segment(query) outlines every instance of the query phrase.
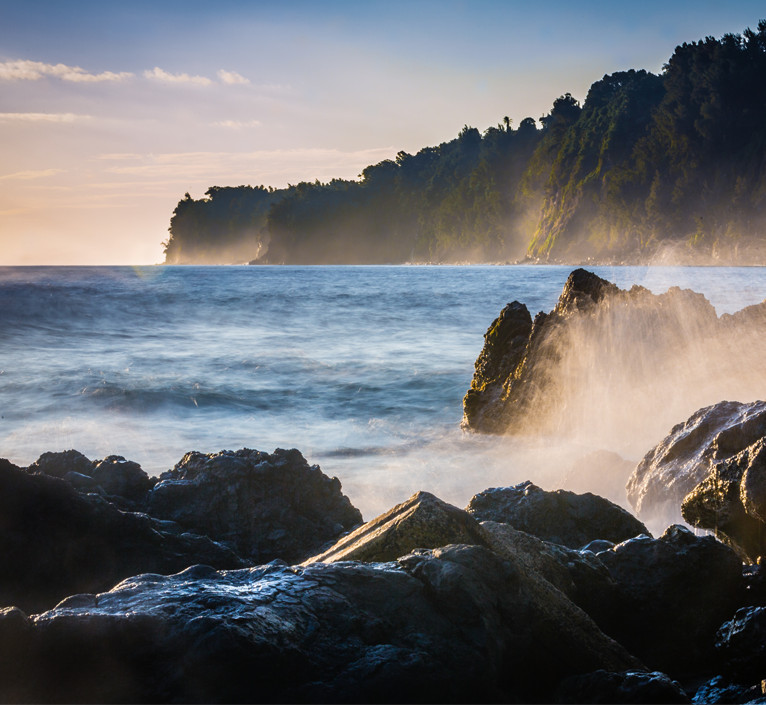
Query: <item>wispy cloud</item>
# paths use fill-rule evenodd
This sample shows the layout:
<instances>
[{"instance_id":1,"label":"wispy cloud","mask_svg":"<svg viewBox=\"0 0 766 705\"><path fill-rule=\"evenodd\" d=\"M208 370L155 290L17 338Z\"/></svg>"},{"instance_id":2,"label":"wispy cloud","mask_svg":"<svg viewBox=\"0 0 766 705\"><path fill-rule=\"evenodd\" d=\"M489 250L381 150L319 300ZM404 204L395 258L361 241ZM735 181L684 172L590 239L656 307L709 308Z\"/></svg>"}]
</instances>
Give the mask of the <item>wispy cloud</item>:
<instances>
[{"instance_id":1,"label":"wispy cloud","mask_svg":"<svg viewBox=\"0 0 766 705\"><path fill-rule=\"evenodd\" d=\"M205 86L209 86L212 82L209 78L197 75L191 75L184 73L176 74L170 73L158 67L155 67L151 70L147 70L143 72L144 77L149 79L167 83L186 84Z\"/></svg>"},{"instance_id":2,"label":"wispy cloud","mask_svg":"<svg viewBox=\"0 0 766 705\"><path fill-rule=\"evenodd\" d=\"M14 61L0 62L0 80L20 80L35 81L47 76L70 82L87 83L114 81L121 81L133 77L132 72L116 72L107 71L99 73L91 73L77 66L69 66L61 63L53 64L28 60L16 60Z\"/></svg>"},{"instance_id":3,"label":"wispy cloud","mask_svg":"<svg viewBox=\"0 0 766 705\"><path fill-rule=\"evenodd\" d=\"M40 170L26 170L4 175L0 175L0 180L31 180L53 176L62 172L65 170L53 168L52 169Z\"/></svg>"},{"instance_id":4,"label":"wispy cloud","mask_svg":"<svg viewBox=\"0 0 766 705\"><path fill-rule=\"evenodd\" d=\"M233 129L252 128L261 126L261 122L257 120L243 121L227 120L210 123L212 126Z\"/></svg>"},{"instance_id":5,"label":"wispy cloud","mask_svg":"<svg viewBox=\"0 0 766 705\"><path fill-rule=\"evenodd\" d=\"M92 119L90 115L81 115L70 113L0 113L0 122L36 122L59 123L72 123L76 121Z\"/></svg>"},{"instance_id":6,"label":"wispy cloud","mask_svg":"<svg viewBox=\"0 0 766 705\"><path fill-rule=\"evenodd\" d=\"M245 84L250 84L250 80L236 72L235 72L222 69L217 72L219 78L222 83L230 85Z\"/></svg>"}]
</instances>

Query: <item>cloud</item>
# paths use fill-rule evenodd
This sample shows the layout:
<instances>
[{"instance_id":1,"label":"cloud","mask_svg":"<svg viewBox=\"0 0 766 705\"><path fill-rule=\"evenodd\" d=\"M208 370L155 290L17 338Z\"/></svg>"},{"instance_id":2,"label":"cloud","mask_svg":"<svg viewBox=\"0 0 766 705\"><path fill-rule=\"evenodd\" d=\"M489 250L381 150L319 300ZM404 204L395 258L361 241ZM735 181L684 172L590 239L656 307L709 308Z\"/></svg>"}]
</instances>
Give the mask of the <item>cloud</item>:
<instances>
[{"instance_id":1,"label":"cloud","mask_svg":"<svg viewBox=\"0 0 766 705\"><path fill-rule=\"evenodd\" d=\"M212 126L233 129L250 128L259 127L262 123L257 120L243 121L227 120L210 123Z\"/></svg>"},{"instance_id":2,"label":"cloud","mask_svg":"<svg viewBox=\"0 0 766 705\"><path fill-rule=\"evenodd\" d=\"M185 73L177 74L169 73L158 67L154 67L152 70L147 70L143 72L144 77L153 80L169 83L181 83L205 86L209 85L213 82L208 78L199 75L193 76Z\"/></svg>"},{"instance_id":3,"label":"cloud","mask_svg":"<svg viewBox=\"0 0 766 705\"><path fill-rule=\"evenodd\" d=\"M65 123L71 123L80 120L87 120L92 118L88 115L79 115L71 113L0 113L0 122L42 122Z\"/></svg>"},{"instance_id":4,"label":"cloud","mask_svg":"<svg viewBox=\"0 0 766 705\"><path fill-rule=\"evenodd\" d=\"M52 176L63 172L65 170L53 168L52 169L40 170L29 170L17 172L0 176L0 180L30 180Z\"/></svg>"},{"instance_id":5,"label":"cloud","mask_svg":"<svg viewBox=\"0 0 766 705\"><path fill-rule=\"evenodd\" d=\"M117 73L109 71L98 73L90 73L77 66L69 66L61 63L57 64L49 64L41 62L28 60L16 60L14 61L0 62L0 80L38 80L46 76L58 78L64 81L83 83L92 82L121 81L134 76L129 72L121 72Z\"/></svg>"},{"instance_id":6,"label":"cloud","mask_svg":"<svg viewBox=\"0 0 766 705\"><path fill-rule=\"evenodd\" d=\"M250 80L236 72L235 72L222 69L217 72L219 78L222 83L230 85L243 84L250 84Z\"/></svg>"}]
</instances>

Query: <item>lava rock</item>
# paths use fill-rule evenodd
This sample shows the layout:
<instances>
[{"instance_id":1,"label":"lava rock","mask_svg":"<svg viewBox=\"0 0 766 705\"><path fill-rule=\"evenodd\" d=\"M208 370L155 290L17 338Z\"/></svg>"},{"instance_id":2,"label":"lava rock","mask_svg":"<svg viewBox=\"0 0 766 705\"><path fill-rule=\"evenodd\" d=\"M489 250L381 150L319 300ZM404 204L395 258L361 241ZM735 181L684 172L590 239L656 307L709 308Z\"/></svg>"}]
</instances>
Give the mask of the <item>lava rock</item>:
<instances>
[{"instance_id":1,"label":"lava rock","mask_svg":"<svg viewBox=\"0 0 766 705\"><path fill-rule=\"evenodd\" d=\"M563 682L556 695L556 703L639 703L652 704L689 703L690 700L679 683L660 672L629 671L617 673L600 670L592 673L571 677Z\"/></svg>"},{"instance_id":2,"label":"lava rock","mask_svg":"<svg viewBox=\"0 0 766 705\"><path fill-rule=\"evenodd\" d=\"M673 427L669 434L642 459L630 479L627 488L628 499L641 518L677 516L684 497L713 473L717 462L731 458L766 435L766 401L747 403L725 401L699 409L684 422Z\"/></svg>"},{"instance_id":3,"label":"lava rock","mask_svg":"<svg viewBox=\"0 0 766 705\"><path fill-rule=\"evenodd\" d=\"M362 522L361 514L342 493L339 479L325 476L317 465L309 466L299 451L278 449L272 454L248 449L207 454L188 452L173 469L162 474L149 495L147 512L153 516L171 520L190 530L230 544L237 553L255 562L263 563L278 558L290 562L299 562L321 550L326 544Z\"/></svg>"},{"instance_id":4,"label":"lava rock","mask_svg":"<svg viewBox=\"0 0 766 705\"><path fill-rule=\"evenodd\" d=\"M50 608L65 597L74 593L105 590L127 577L145 572L174 573L194 563L206 563L222 568L235 568L243 565L242 560L229 549L201 536L169 533L160 523L145 515L120 511L116 506L95 494L80 494L64 480L42 474L30 474L0 458L0 605L17 605L27 612Z\"/></svg>"},{"instance_id":5,"label":"lava rock","mask_svg":"<svg viewBox=\"0 0 766 705\"><path fill-rule=\"evenodd\" d=\"M716 631L723 621L742 603L743 585L741 563L735 552L711 536L697 537L685 527L672 525L659 539L638 537L596 554L621 590L619 617L611 624L602 624L602 629L639 657L649 666L678 677L691 672L703 672L714 660L714 645Z\"/></svg>"},{"instance_id":6,"label":"lava rock","mask_svg":"<svg viewBox=\"0 0 766 705\"><path fill-rule=\"evenodd\" d=\"M32 464L27 468L28 472L35 474L45 474L53 477L64 478L69 472L73 472L83 475L90 476L92 472L93 462L77 450L71 449L63 452L48 452L44 453Z\"/></svg>"},{"instance_id":7,"label":"lava rock","mask_svg":"<svg viewBox=\"0 0 766 705\"><path fill-rule=\"evenodd\" d=\"M502 488L491 488L476 495L469 502L466 511L480 521L490 521L506 523L521 531L537 536L545 540L573 548L579 548L598 538L618 542L649 532L645 526L628 512L610 501L590 493L580 495L564 490L549 492L542 490L528 480L515 486Z\"/></svg>"},{"instance_id":8,"label":"lava rock","mask_svg":"<svg viewBox=\"0 0 766 705\"><path fill-rule=\"evenodd\" d=\"M430 493L420 491L407 500L343 537L326 551L309 559L306 563L351 560L370 562L380 562L394 560L418 548L436 548L450 544L465 544L486 545L486 538L476 520L466 512L444 502Z\"/></svg>"},{"instance_id":9,"label":"lava rock","mask_svg":"<svg viewBox=\"0 0 766 705\"><path fill-rule=\"evenodd\" d=\"M0 619L0 653L9 655L0 684L0 699L21 701L108 702L425 702L548 701L563 678L599 670L615 671L640 670L642 665L615 642L603 635L586 615L543 580L480 546L455 545L409 554L395 563L320 563L291 568L279 562L246 570L218 572L199 566L174 576L142 575L126 581L107 593L73 598L27 621Z\"/></svg>"}]
</instances>

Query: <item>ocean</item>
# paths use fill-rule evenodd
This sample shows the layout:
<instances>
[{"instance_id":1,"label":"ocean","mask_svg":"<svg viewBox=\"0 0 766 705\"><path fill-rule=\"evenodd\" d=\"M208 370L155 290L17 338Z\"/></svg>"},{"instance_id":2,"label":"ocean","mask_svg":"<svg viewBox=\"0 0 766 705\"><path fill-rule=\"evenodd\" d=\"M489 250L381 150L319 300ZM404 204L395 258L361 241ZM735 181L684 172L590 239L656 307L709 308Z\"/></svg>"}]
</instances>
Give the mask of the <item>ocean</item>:
<instances>
[{"instance_id":1,"label":"ocean","mask_svg":"<svg viewBox=\"0 0 766 705\"><path fill-rule=\"evenodd\" d=\"M422 488L462 507L476 491L531 479L547 489L556 489L574 461L597 448L570 439L491 437L461 431L462 397L469 386L485 330L507 302L519 299L532 313L553 308L572 266L470 266L174 267L0 267L0 456L27 466L43 452L75 448L94 460L114 453L138 462L152 476L171 468L189 450L207 452L248 447L271 452L276 448L298 448L308 460L342 481L344 491L368 519ZM624 288L638 283L658 294L676 285L703 293L721 315L766 299L766 268L592 267L592 271ZM632 447L616 447L605 437L598 444L634 462L663 436L638 438Z\"/></svg>"}]
</instances>

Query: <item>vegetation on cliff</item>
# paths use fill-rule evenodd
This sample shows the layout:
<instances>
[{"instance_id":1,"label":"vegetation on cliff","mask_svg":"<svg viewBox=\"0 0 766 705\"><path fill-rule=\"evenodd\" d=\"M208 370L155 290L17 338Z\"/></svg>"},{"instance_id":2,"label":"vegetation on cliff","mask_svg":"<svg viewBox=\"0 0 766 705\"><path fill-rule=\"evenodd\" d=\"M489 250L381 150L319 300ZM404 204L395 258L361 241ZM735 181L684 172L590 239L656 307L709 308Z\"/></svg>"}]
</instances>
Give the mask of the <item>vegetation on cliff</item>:
<instances>
[{"instance_id":1,"label":"vegetation on cliff","mask_svg":"<svg viewBox=\"0 0 766 705\"><path fill-rule=\"evenodd\" d=\"M203 199L184 198L173 212L165 251L167 263L207 263L253 261L268 263L368 263L498 261L525 259L544 261L664 261L738 263L766 263L766 91L766 19L755 29L678 46L659 76L637 69L607 75L592 85L582 105L569 93L555 100L550 113L536 121L526 117L515 129L508 118L483 132L467 125L454 140L366 167L357 181L304 182L281 189L247 186L210 188Z\"/></svg>"}]
</instances>

